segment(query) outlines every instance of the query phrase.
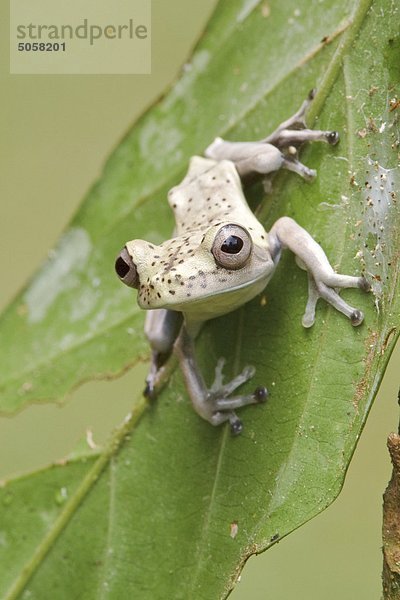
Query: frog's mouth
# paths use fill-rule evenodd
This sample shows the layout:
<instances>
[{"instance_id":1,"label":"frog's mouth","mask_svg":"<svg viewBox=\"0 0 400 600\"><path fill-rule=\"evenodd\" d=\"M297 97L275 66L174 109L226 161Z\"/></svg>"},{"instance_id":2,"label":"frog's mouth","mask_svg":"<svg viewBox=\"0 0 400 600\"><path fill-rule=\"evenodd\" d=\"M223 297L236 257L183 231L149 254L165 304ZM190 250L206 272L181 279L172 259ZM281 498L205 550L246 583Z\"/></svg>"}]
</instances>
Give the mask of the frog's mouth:
<instances>
[{"instance_id":1,"label":"frog's mouth","mask_svg":"<svg viewBox=\"0 0 400 600\"><path fill-rule=\"evenodd\" d=\"M254 298L265 288L273 273L273 269L268 269L255 278L228 289L211 291L196 299L190 298L183 298L175 303L168 306L167 308L180 311L191 321L204 321L233 311Z\"/></svg>"}]
</instances>

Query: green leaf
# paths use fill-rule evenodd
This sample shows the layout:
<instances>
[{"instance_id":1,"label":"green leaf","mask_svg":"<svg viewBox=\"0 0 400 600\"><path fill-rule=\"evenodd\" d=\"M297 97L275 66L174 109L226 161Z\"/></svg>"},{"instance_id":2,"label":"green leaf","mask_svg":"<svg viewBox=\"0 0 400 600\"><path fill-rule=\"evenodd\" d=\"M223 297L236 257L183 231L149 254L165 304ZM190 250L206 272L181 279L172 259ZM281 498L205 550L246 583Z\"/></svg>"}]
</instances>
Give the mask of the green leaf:
<instances>
[{"instance_id":1,"label":"green leaf","mask_svg":"<svg viewBox=\"0 0 400 600\"><path fill-rule=\"evenodd\" d=\"M128 238L141 237L157 243L169 235L172 224L164 195L183 176L189 156L200 152L217 134L236 139L260 138L291 114L315 83L320 89L309 118L317 117L320 128L341 130L339 147L308 146L301 160L319 171L317 181L308 185L293 174L280 173L273 183L273 195L263 201L259 216L268 227L283 213L294 217L321 243L338 271L354 274L364 269L373 284L373 295L350 289L342 295L365 312L365 324L356 330L330 307L319 305L315 327L307 331L300 326L306 299L306 278L287 254L264 294L235 313L207 324L198 342L201 366L210 379L218 356L224 355L233 374L249 363L257 366L256 381L271 388L269 404L242 410L245 432L234 440L226 428L213 428L198 418L189 405L179 372L175 372L154 407L141 400L96 461L91 456L7 483L0 493L0 583L4 597L56 598L225 598L248 556L265 549L325 508L338 494L349 461L392 350L399 328L398 251L400 217L395 198L399 187L398 154L398 110L394 101L400 51L395 4L390 0L360 1L350 8L344 0L333 3L287 1L269 7L262 1L224 0L219 6L189 68L168 95L140 120L108 162L104 172L49 261L4 316L1 325L2 410L11 412L35 400L60 397L66 390L91 376L118 373L147 352L141 330L143 317L134 304L131 292L116 283L112 267L114 255ZM264 200L259 188L250 191L253 201Z\"/></svg>"},{"instance_id":2,"label":"green leaf","mask_svg":"<svg viewBox=\"0 0 400 600\"><path fill-rule=\"evenodd\" d=\"M334 37L346 28L349 9L339 5L303 16L293 18L294 5L288 4L264 18L260 3L224 2L220 6L209 31L195 53L191 65L169 95L139 121L108 161L103 174L39 274L11 306L1 319L0 332L3 343L0 349L0 411L12 412L31 402L60 398L70 389L91 377L117 374L149 352L142 333L143 316L129 290L117 283L113 267L114 258L127 239L138 236L157 243L169 236L172 229L172 218L166 199L167 190L183 176L191 154L199 153L219 133L244 135L248 138L265 133L294 110L309 89L319 82L334 49L333 43L325 47L320 41L327 32ZM296 44L288 43L288 24L291 19L295 21L291 26L296 32L299 26L307 29L307 35L296 36Z\"/></svg>"}]
</instances>

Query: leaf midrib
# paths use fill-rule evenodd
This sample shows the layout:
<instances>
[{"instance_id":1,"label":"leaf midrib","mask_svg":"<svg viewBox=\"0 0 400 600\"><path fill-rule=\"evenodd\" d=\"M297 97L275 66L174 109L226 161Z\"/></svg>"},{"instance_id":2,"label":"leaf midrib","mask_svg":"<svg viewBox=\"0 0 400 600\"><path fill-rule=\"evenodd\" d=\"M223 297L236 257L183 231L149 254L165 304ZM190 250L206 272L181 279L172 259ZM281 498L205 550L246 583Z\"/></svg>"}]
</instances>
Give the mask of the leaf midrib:
<instances>
[{"instance_id":1,"label":"leaf midrib","mask_svg":"<svg viewBox=\"0 0 400 600\"><path fill-rule=\"evenodd\" d=\"M107 524L107 532L105 537L103 553L103 558L101 562L101 568L98 572L98 580L97 597L101 600L105 597L106 587L106 574L108 569L110 554L110 549L114 534L114 527L116 503L115 500L116 493L115 470L114 460L112 455L109 464L109 471L108 496L109 502Z\"/></svg>"},{"instance_id":2,"label":"leaf midrib","mask_svg":"<svg viewBox=\"0 0 400 600\"><path fill-rule=\"evenodd\" d=\"M204 516L202 532L200 538L196 551L196 568L191 579L191 584L188 593L188 598L193 598L193 600L197 600L196 595L196 585L202 568L204 564L204 550L206 546L206 541L214 505L217 490L221 472L225 449L230 442L231 435L229 427L225 426L221 435L221 441L217 459L215 475L212 484L210 498L207 509ZM233 368L235 374L239 371L239 363L242 351L242 343L244 323L244 317L245 309L241 307L239 316L236 337L238 341L235 346L235 354L233 362Z\"/></svg>"}]
</instances>

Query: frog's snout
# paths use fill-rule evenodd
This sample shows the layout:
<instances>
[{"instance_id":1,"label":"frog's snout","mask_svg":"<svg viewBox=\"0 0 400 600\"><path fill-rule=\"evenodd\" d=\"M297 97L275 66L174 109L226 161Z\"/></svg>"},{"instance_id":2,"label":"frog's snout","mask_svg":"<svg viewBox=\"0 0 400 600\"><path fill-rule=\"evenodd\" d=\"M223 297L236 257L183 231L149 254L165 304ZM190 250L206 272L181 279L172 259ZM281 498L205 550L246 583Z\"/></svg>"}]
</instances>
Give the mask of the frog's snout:
<instances>
[{"instance_id":1,"label":"frog's snout","mask_svg":"<svg viewBox=\"0 0 400 600\"><path fill-rule=\"evenodd\" d=\"M128 252L125 246L118 256L115 263L115 270L120 280L128 286L130 287L137 288L139 287L139 279L136 267L131 257Z\"/></svg>"}]
</instances>

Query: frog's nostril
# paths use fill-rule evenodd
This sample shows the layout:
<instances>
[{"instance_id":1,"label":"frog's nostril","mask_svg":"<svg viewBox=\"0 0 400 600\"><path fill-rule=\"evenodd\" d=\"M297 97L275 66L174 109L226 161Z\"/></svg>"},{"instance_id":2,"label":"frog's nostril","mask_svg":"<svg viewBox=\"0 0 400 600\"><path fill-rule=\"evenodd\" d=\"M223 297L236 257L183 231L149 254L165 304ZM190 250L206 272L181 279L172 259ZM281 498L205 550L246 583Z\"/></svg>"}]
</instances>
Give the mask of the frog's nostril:
<instances>
[{"instance_id":1,"label":"frog's nostril","mask_svg":"<svg viewBox=\"0 0 400 600\"><path fill-rule=\"evenodd\" d=\"M119 255L116 260L115 265L115 270L118 276L124 283L130 287L137 288L139 284L139 280L135 264L133 262L126 248L124 248Z\"/></svg>"}]
</instances>

